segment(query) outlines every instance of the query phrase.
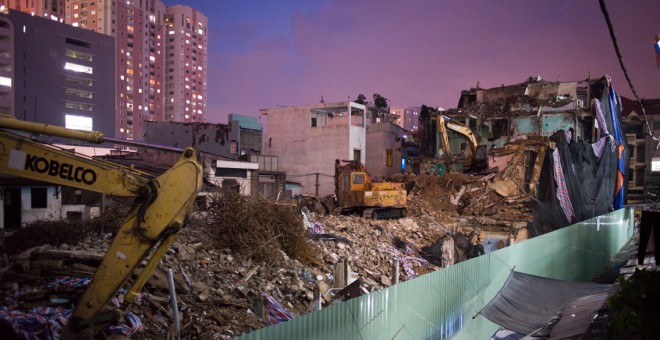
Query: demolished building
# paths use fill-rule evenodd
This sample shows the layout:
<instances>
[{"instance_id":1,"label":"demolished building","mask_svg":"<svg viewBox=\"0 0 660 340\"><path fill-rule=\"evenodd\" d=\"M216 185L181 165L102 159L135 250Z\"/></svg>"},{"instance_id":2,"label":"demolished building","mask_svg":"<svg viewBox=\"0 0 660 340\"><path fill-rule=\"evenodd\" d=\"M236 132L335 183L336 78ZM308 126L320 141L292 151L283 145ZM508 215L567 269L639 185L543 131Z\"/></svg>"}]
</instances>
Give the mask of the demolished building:
<instances>
[{"instance_id":1,"label":"demolished building","mask_svg":"<svg viewBox=\"0 0 660 340\"><path fill-rule=\"evenodd\" d=\"M499 172L490 187L502 196L529 195L541 201L532 235L537 235L623 207L627 183L629 152L623 131L621 100L612 87L609 77L564 83L543 81L540 77L530 78L523 83L488 89L475 88L462 92L457 108L435 113L423 110L420 116L420 156L438 160L438 139L436 117L441 114L465 124L478 136L478 143L487 147L490 172ZM454 134L450 153L459 153L465 149L459 136Z\"/></svg>"}]
</instances>

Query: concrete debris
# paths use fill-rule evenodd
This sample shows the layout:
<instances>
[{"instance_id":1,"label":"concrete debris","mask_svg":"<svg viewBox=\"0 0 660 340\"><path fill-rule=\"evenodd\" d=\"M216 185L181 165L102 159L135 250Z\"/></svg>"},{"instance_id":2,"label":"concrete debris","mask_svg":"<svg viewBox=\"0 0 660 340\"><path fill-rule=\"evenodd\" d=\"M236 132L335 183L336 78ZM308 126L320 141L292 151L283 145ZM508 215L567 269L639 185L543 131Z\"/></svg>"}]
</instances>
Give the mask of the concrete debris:
<instances>
[{"instance_id":1,"label":"concrete debris","mask_svg":"<svg viewBox=\"0 0 660 340\"><path fill-rule=\"evenodd\" d=\"M211 338L228 339L269 325L268 308L262 297L267 294L295 317L312 312L319 301L321 307L392 286L398 282L452 265L484 253L484 245L494 230L505 235L493 244L498 248L527 239L527 222L531 221L532 211L529 200L506 201L487 185L496 177L450 174L445 176L401 175L392 180L406 183L408 189L408 217L396 220L368 220L361 217L313 213L293 206L272 206L265 202L236 201L242 206L231 207L228 202L217 202L203 219L192 219L180 233L144 287L145 299L129 309L142 320L145 329L139 338L166 338L174 317L170 309L167 269L171 267L177 296L182 338ZM16 291L38 286L58 275L90 278L113 237L108 237L109 228L87 228L84 233L69 228L59 232L73 234L69 239L62 234L56 239L40 239L40 245L33 242L35 233L56 233L61 224L49 222L34 229L26 228L6 236L0 259L0 305L29 304L33 306L46 306L51 298L74 300L85 288L29 299L15 299Z\"/></svg>"}]
</instances>

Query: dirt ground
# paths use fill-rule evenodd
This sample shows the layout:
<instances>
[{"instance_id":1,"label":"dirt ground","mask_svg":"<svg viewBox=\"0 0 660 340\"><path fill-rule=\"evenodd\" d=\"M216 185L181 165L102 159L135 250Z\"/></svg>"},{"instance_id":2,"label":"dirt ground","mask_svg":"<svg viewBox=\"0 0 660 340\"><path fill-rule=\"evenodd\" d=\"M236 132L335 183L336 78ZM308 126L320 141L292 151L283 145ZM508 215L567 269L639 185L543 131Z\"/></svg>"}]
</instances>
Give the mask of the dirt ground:
<instances>
[{"instance_id":1,"label":"dirt ground","mask_svg":"<svg viewBox=\"0 0 660 340\"><path fill-rule=\"evenodd\" d=\"M174 332L166 270L173 269L182 339L226 339L267 326L277 321L265 317L273 299L293 317L312 312L319 295L323 306L390 286L398 279L404 281L480 254L486 233L494 230L511 235L497 247L521 240L527 222L531 221L532 210L530 200L523 196L502 198L486 185L490 177L451 174L446 176L414 175L398 176L388 180L404 182L408 190L408 217L394 220L370 220L360 217L325 214L322 208L309 211L294 204L275 204L238 197L218 196L205 211L195 211L148 281L138 302L127 309L141 320L143 329L130 337L136 339L167 338ZM43 221L3 236L0 261L0 306L12 311L29 312L36 307L55 307L62 311L71 310L86 286L71 284L80 278L91 278L112 239L124 210L119 209L89 222Z\"/></svg>"}]
</instances>

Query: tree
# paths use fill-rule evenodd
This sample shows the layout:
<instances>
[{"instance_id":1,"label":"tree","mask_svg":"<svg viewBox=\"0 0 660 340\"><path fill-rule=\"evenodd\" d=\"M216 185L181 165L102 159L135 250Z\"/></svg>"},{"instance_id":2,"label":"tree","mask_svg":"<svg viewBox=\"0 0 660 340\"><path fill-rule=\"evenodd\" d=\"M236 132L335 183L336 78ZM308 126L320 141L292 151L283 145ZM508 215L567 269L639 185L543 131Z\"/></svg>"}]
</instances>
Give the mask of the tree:
<instances>
[{"instance_id":1,"label":"tree","mask_svg":"<svg viewBox=\"0 0 660 340\"><path fill-rule=\"evenodd\" d=\"M378 108L384 108L388 107L387 99L379 94L375 93L377 94L373 94L374 105Z\"/></svg>"},{"instance_id":2,"label":"tree","mask_svg":"<svg viewBox=\"0 0 660 340\"><path fill-rule=\"evenodd\" d=\"M356 100L354 101L357 103L364 105L366 104L366 98L363 94L359 94Z\"/></svg>"}]
</instances>

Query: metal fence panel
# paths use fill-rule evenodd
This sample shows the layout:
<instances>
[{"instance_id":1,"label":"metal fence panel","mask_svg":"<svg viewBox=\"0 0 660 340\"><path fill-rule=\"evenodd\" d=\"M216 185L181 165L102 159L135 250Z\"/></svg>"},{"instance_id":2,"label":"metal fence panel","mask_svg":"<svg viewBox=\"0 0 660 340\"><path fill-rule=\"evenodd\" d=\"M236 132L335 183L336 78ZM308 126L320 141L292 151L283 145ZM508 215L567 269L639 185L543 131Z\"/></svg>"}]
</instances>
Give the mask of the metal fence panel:
<instances>
[{"instance_id":1,"label":"metal fence panel","mask_svg":"<svg viewBox=\"0 0 660 340\"><path fill-rule=\"evenodd\" d=\"M476 314L490 301L504 284L511 270L558 279L580 281L590 281L605 268L606 264L633 235L633 208L624 208L481 256L357 298L327 307L319 311L297 317L290 321L242 335L240 339L339 339L343 340L356 339L489 339L499 326Z\"/></svg>"}]
</instances>

